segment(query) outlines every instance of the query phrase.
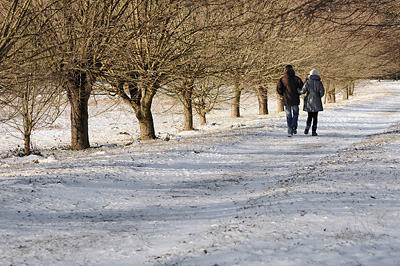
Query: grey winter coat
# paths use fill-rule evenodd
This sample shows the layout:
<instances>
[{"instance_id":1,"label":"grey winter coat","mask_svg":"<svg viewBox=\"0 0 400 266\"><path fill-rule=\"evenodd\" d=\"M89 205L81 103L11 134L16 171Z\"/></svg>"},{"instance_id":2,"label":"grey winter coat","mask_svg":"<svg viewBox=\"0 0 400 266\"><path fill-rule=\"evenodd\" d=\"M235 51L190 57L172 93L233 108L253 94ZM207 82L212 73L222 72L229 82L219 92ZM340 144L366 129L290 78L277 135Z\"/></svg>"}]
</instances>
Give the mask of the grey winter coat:
<instances>
[{"instance_id":1,"label":"grey winter coat","mask_svg":"<svg viewBox=\"0 0 400 266\"><path fill-rule=\"evenodd\" d=\"M302 88L297 91L301 94L307 93L304 99L304 105L303 110L307 112L316 112L323 111L322 100L320 99L324 96L325 92L324 88L319 76L317 75L312 75L307 77L307 79Z\"/></svg>"}]
</instances>

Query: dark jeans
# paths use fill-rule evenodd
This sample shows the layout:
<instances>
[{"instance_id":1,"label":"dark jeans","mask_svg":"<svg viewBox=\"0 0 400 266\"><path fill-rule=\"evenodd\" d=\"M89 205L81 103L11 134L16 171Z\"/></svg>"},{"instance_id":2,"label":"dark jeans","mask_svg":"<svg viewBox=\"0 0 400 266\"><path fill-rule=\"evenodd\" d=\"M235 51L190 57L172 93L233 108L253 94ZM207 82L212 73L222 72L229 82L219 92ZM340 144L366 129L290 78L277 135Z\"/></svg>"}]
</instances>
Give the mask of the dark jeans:
<instances>
[{"instance_id":1,"label":"dark jeans","mask_svg":"<svg viewBox=\"0 0 400 266\"><path fill-rule=\"evenodd\" d=\"M317 127L318 119L318 112L308 112L307 125L307 127L311 127L311 125L312 123L312 127Z\"/></svg>"},{"instance_id":2,"label":"dark jeans","mask_svg":"<svg viewBox=\"0 0 400 266\"><path fill-rule=\"evenodd\" d=\"M297 105L293 105L295 106L284 106L286 114L287 124L288 128L291 129L293 127L297 128L298 122L299 110L299 106Z\"/></svg>"}]
</instances>

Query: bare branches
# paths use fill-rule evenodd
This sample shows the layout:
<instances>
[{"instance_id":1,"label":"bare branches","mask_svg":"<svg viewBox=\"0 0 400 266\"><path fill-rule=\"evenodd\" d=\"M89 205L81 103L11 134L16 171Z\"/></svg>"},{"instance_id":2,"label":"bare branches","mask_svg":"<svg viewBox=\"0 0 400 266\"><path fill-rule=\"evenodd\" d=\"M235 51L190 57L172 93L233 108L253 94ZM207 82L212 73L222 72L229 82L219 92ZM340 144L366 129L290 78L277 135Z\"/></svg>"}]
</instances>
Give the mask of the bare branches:
<instances>
[{"instance_id":1,"label":"bare branches","mask_svg":"<svg viewBox=\"0 0 400 266\"><path fill-rule=\"evenodd\" d=\"M66 0L0 0L0 87L3 92L8 84L9 96L3 97L3 101L15 99L33 87L31 78L49 93L59 92L51 85L56 80L63 84L70 101L73 125L71 130L75 130L76 139L84 139L84 143L72 143L73 148L89 148L87 129L88 123L87 103L96 82L103 82L107 91L117 95L133 108L143 131L142 138L155 138L151 110L152 99L161 88L169 90L169 94L180 94L185 89L185 104L194 102L205 110L201 97L213 95L207 102L218 102L220 85L211 84L217 80L224 80L224 89L233 88L240 98L240 90L264 87L280 76L284 65L293 64L302 75L311 68L318 67L325 78L341 81L350 78L364 78L383 73L397 72L400 61L399 48L400 10L399 0L219 0Z\"/></svg>"},{"instance_id":2,"label":"bare branches","mask_svg":"<svg viewBox=\"0 0 400 266\"><path fill-rule=\"evenodd\" d=\"M2 5L0 7L0 76L3 71L10 68L9 64L11 64L10 61L20 48L17 44L20 40L24 38L28 35L27 28L31 21L27 15L29 11L31 0L14 0L10 1L2 1Z\"/></svg>"}]
</instances>

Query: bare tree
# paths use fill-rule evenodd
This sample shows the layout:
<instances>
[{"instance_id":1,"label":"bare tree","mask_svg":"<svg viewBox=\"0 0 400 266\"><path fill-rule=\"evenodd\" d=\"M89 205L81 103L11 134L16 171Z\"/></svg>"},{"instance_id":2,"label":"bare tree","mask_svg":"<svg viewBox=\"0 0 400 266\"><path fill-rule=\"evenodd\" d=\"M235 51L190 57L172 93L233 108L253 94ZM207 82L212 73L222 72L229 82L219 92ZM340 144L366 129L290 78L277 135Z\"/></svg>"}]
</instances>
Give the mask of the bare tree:
<instances>
[{"instance_id":1,"label":"bare tree","mask_svg":"<svg viewBox=\"0 0 400 266\"><path fill-rule=\"evenodd\" d=\"M200 79L195 82L193 93L193 104L197 113L200 118L200 125L205 125L207 121L206 119L206 115L213 110L216 104L224 102L229 98L228 90L226 82L220 78L211 76L206 78Z\"/></svg>"},{"instance_id":2,"label":"bare tree","mask_svg":"<svg viewBox=\"0 0 400 266\"><path fill-rule=\"evenodd\" d=\"M186 25L185 30L197 31L197 34L188 36L194 48L191 53L182 58L182 62L187 62L182 70L177 74L182 81L181 86L177 87L175 91L183 105L185 122L184 130L193 130L193 103L195 106L196 110L201 117L201 124L205 123L205 111L200 112L197 103L203 102L199 98L208 97L203 94L209 94L210 90L204 90L205 87L198 84L208 78L211 79L223 72L227 64L223 63L225 59L225 50L223 45L224 41L222 31L229 23L230 18L226 14L231 12L232 4L229 0L224 3L219 2L219 10L210 5L205 5L198 9L196 13L191 18Z\"/></svg>"},{"instance_id":3,"label":"bare tree","mask_svg":"<svg viewBox=\"0 0 400 266\"><path fill-rule=\"evenodd\" d=\"M53 8L51 12L46 13L42 16L42 20L49 21L45 34L41 35L43 45L48 57L48 61L57 77L65 80L65 86L71 108L71 149L84 149L90 147L88 129L88 101L94 84L99 76L101 69L105 63L105 57L108 56L111 49L110 45L122 29L124 21L121 21L128 6L131 1L125 0L117 0L113 1L105 0L98 1L86 0L53 0Z\"/></svg>"},{"instance_id":4,"label":"bare tree","mask_svg":"<svg viewBox=\"0 0 400 266\"><path fill-rule=\"evenodd\" d=\"M6 84L8 79L5 73L16 65L14 60L16 55L24 46L30 33L27 30L32 18L28 16L30 9L31 0L14 0L8 1L2 0L0 6L0 82L5 80Z\"/></svg>"},{"instance_id":5,"label":"bare tree","mask_svg":"<svg viewBox=\"0 0 400 266\"><path fill-rule=\"evenodd\" d=\"M126 25L127 34L121 35L118 41L119 46L115 53L114 61L110 62L110 67L107 74L110 82L114 84L113 90L127 104L134 110L140 126L140 140L150 140L155 138L153 118L151 108L153 98L162 87L178 81L188 85L194 71L187 71L188 67L193 65L192 61L196 61L199 49L198 41L202 33L210 28L194 23L194 18L198 17L205 9L210 8L215 12L222 7L225 8L226 1L194 1L178 0L172 1L138 0L132 2L131 13Z\"/></svg>"},{"instance_id":6,"label":"bare tree","mask_svg":"<svg viewBox=\"0 0 400 266\"><path fill-rule=\"evenodd\" d=\"M225 31L225 37L228 42L226 55L226 63L229 67L229 71L226 72L226 78L231 80L232 90L231 117L236 117L240 116L240 98L242 90L255 90L262 100L264 94L258 88L262 87L267 88L267 85L275 81L281 75L285 65L302 61L306 58L297 52L304 39L300 25L301 20L296 15L297 8L291 9L301 5L292 1L238 1L234 13L235 19L232 20L232 26Z\"/></svg>"},{"instance_id":7,"label":"bare tree","mask_svg":"<svg viewBox=\"0 0 400 266\"><path fill-rule=\"evenodd\" d=\"M320 66L324 68L330 79L339 80L338 83L346 84L351 80L353 81L359 78L370 78L385 72L390 72L389 68L393 69L397 51L396 40L400 23L399 4L399 0L360 0L352 1L346 0L324 1L321 0L317 1L304 1L304 9L303 14L312 18L313 28L317 28L317 32L320 33L319 29L324 28L325 32L319 42L324 49L318 49L322 55L318 57ZM328 24L329 30L325 30Z\"/></svg>"},{"instance_id":8,"label":"bare tree","mask_svg":"<svg viewBox=\"0 0 400 266\"><path fill-rule=\"evenodd\" d=\"M44 76L37 76L43 72L32 73L27 73L27 76L20 76L17 84L15 84L4 93L9 95L2 95L2 97L8 97L8 99L6 107L7 113L3 114L4 123L20 132L24 140L24 154L28 156L31 152L31 135L33 131L51 125L59 116L64 111L65 105L65 101L63 96L60 92L61 88L60 84L53 84L49 83L48 79L44 79Z\"/></svg>"},{"instance_id":9,"label":"bare tree","mask_svg":"<svg viewBox=\"0 0 400 266\"><path fill-rule=\"evenodd\" d=\"M181 101L183 106L184 120L184 126L183 130L185 131L189 131L194 129L193 120L193 106L192 101L194 85L194 79L192 78L186 78L181 82L179 87L175 89L175 92L177 92L178 97Z\"/></svg>"},{"instance_id":10,"label":"bare tree","mask_svg":"<svg viewBox=\"0 0 400 266\"><path fill-rule=\"evenodd\" d=\"M45 66L44 62L39 62L41 52L38 48L38 38L47 22L45 21L39 22L38 17L50 7L46 4L28 0L24 1L12 0L14 1L1 1L0 10L0 20L2 21L0 25L0 102L3 111L1 121L21 132L25 143L24 153L29 156L31 145L31 134L33 130L52 121L57 118L57 115L51 111L61 106L55 107L50 104L58 94L54 89L48 90L50 85L42 82L47 73L41 65ZM37 78L40 77L41 81Z\"/></svg>"}]
</instances>

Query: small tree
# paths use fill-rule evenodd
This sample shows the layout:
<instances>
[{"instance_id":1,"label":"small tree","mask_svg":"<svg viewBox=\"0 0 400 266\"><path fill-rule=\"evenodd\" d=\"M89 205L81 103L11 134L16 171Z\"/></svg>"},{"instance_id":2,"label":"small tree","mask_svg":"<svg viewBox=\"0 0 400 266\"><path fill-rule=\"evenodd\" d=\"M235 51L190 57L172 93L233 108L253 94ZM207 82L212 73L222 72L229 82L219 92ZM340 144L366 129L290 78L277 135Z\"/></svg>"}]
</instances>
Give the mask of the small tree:
<instances>
[{"instance_id":1,"label":"small tree","mask_svg":"<svg viewBox=\"0 0 400 266\"><path fill-rule=\"evenodd\" d=\"M52 4L50 1L12 0L10 1L2 1L0 7L0 86L1 90L0 101L3 111L1 120L22 133L25 142L24 151L27 156L31 151L31 136L32 130L36 129L41 125L46 125L52 121L57 117L52 111L54 106L50 104L55 98L57 89L53 89L49 90L50 85L45 80L47 71L42 72L43 68L38 66L43 62L39 63L41 51L38 50L38 38L47 24L47 20L41 22L38 18L46 12ZM55 109L57 109L62 106L59 103Z\"/></svg>"},{"instance_id":2,"label":"small tree","mask_svg":"<svg viewBox=\"0 0 400 266\"><path fill-rule=\"evenodd\" d=\"M206 120L206 114L212 111L216 104L220 102L226 102L229 97L228 90L226 86L226 82L219 78L213 77L207 77L209 78L200 79L195 82L193 93L193 104L197 113L200 118L200 125L205 125L207 121Z\"/></svg>"},{"instance_id":3,"label":"small tree","mask_svg":"<svg viewBox=\"0 0 400 266\"><path fill-rule=\"evenodd\" d=\"M165 94L178 99L182 103L184 118L184 124L183 131L189 131L194 130L193 119L193 102L192 100L193 96L194 84L195 78L188 78L182 77L177 80L173 82L170 82L167 86L163 88Z\"/></svg>"},{"instance_id":4,"label":"small tree","mask_svg":"<svg viewBox=\"0 0 400 266\"><path fill-rule=\"evenodd\" d=\"M48 80L40 81L31 73L24 78L26 82L15 84L12 89L9 88L6 92L2 94L2 98L9 98L5 101L7 113L3 114L4 123L22 134L24 141L24 154L28 156L31 152L31 135L33 131L51 125L59 116L64 111L65 101L60 91L60 85L48 83ZM11 94L7 96L4 94Z\"/></svg>"}]
</instances>

